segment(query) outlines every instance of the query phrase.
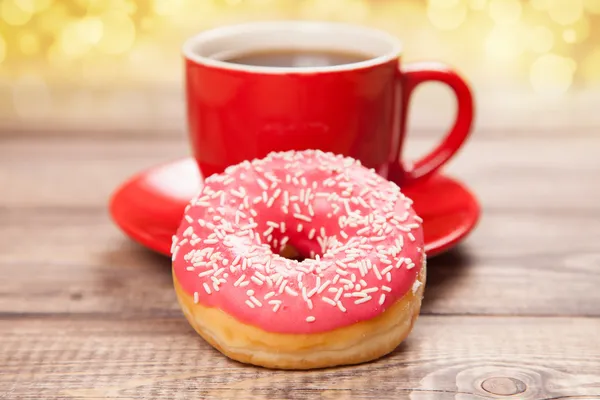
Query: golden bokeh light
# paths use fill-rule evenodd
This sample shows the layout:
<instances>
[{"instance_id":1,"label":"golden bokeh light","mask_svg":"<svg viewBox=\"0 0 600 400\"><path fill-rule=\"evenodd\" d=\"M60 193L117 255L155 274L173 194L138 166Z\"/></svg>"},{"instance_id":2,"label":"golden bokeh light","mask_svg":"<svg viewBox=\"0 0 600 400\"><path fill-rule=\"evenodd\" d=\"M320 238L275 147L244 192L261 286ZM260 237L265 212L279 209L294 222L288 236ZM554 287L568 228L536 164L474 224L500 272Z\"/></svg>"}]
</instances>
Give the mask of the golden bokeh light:
<instances>
[{"instance_id":1,"label":"golden bokeh light","mask_svg":"<svg viewBox=\"0 0 600 400\"><path fill-rule=\"evenodd\" d=\"M162 16L177 15L180 9L183 4L183 0L154 0L152 4L153 9L156 14Z\"/></svg>"},{"instance_id":2,"label":"golden bokeh light","mask_svg":"<svg viewBox=\"0 0 600 400\"><path fill-rule=\"evenodd\" d=\"M39 13L43 12L51 6L54 1L52 0L32 0L33 12L35 13Z\"/></svg>"},{"instance_id":3,"label":"golden bokeh light","mask_svg":"<svg viewBox=\"0 0 600 400\"><path fill-rule=\"evenodd\" d=\"M484 10L487 4L487 0L469 0L469 5L471 9L476 10Z\"/></svg>"},{"instance_id":4,"label":"golden bokeh light","mask_svg":"<svg viewBox=\"0 0 600 400\"><path fill-rule=\"evenodd\" d=\"M92 47L100 42L104 34L104 28L103 21L95 17L87 17L80 20L74 20L64 26L61 35L60 41L62 49L65 55L72 57L81 57L90 51Z\"/></svg>"},{"instance_id":5,"label":"golden bokeh light","mask_svg":"<svg viewBox=\"0 0 600 400\"><path fill-rule=\"evenodd\" d=\"M88 14L93 15L99 14L108 9L113 9L121 7L124 1L103 0L72 0L78 2L81 8L86 10Z\"/></svg>"},{"instance_id":6,"label":"golden bokeh light","mask_svg":"<svg viewBox=\"0 0 600 400\"><path fill-rule=\"evenodd\" d=\"M55 37L59 35L63 26L70 18L69 12L65 4L66 3L54 3L48 10L38 15L36 19L36 27L43 33Z\"/></svg>"},{"instance_id":7,"label":"golden bokeh light","mask_svg":"<svg viewBox=\"0 0 600 400\"><path fill-rule=\"evenodd\" d=\"M85 8L90 15L96 15L104 12L109 11L131 15L135 13L138 9L137 4L145 4L148 0L139 1L133 0L70 0L73 1L80 1L83 8Z\"/></svg>"},{"instance_id":8,"label":"golden bokeh light","mask_svg":"<svg viewBox=\"0 0 600 400\"><path fill-rule=\"evenodd\" d=\"M145 17L140 20L139 27L140 31L149 31L154 28L156 24L154 19L150 17Z\"/></svg>"},{"instance_id":9,"label":"golden bokeh light","mask_svg":"<svg viewBox=\"0 0 600 400\"><path fill-rule=\"evenodd\" d=\"M6 43L0 31L0 64L2 64L2 63L6 57Z\"/></svg>"},{"instance_id":10,"label":"golden bokeh light","mask_svg":"<svg viewBox=\"0 0 600 400\"><path fill-rule=\"evenodd\" d=\"M79 34L80 28L80 23L76 19L68 23L63 27L60 38L60 45L62 53L68 57L73 58L81 57L91 49L92 44Z\"/></svg>"},{"instance_id":11,"label":"golden bokeh light","mask_svg":"<svg viewBox=\"0 0 600 400\"><path fill-rule=\"evenodd\" d=\"M25 32L20 35L19 40L19 48L23 55L33 55L37 53L40 49L40 44L38 36L32 33Z\"/></svg>"},{"instance_id":12,"label":"golden bokeh light","mask_svg":"<svg viewBox=\"0 0 600 400\"><path fill-rule=\"evenodd\" d=\"M341 16L343 20L351 22L359 23L363 21L367 18L369 12L369 8L365 2L361 0L351 1L343 9Z\"/></svg>"},{"instance_id":13,"label":"golden bokeh light","mask_svg":"<svg viewBox=\"0 0 600 400\"><path fill-rule=\"evenodd\" d=\"M429 20L433 26L441 30L452 30L456 29L465 21L467 14L467 9L466 4L458 0L451 0L447 1L439 0L431 0L428 2L427 15Z\"/></svg>"},{"instance_id":14,"label":"golden bokeh light","mask_svg":"<svg viewBox=\"0 0 600 400\"><path fill-rule=\"evenodd\" d=\"M584 41L589 38L590 32L590 22L588 16L584 16L578 20L572 25L567 27L567 28L563 33L563 39L565 32L571 32L566 34L572 41L567 43L580 43Z\"/></svg>"},{"instance_id":15,"label":"golden bokeh light","mask_svg":"<svg viewBox=\"0 0 600 400\"><path fill-rule=\"evenodd\" d=\"M600 83L600 47L597 47L590 52L583 60L581 64L581 73L585 80L588 82L597 84Z\"/></svg>"},{"instance_id":16,"label":"golden bokeh light","mask_svg":"<svg viewBox=\"0 0 600 400\"><path fill-rule=\"evenodd\" d=\"M574 29L570 28L565 30L564 30L562 35L563 39L566 43L572 43L576 42L577 38L577 35Z\"/></svg>"},{"instance_id":17,"label":"golden bokeh light","mask_svg":"<svg viewBox=\"0 0 600 400\"><path fill-rule=\"evenodd\" d=\"M0 4L0 16L7 24L15 26L21 26L26 24L31 18L33 14L33 10L32 7L26 6L29 3L25 2L18 3L18 0L3 0Z\"/></svg>"},{"instance_id":18,"label":"golden bokeh light","mask_svg":"<svg viewBox=\"0 0 600 400\"><path fill-rule=\"evenodd\" d=\"M600 0L584 0L583 2L585 10L591 13L598 14L600 14Z\"/></svg>"},{"instance_id":19,"label":"golden bokeh light","mask_svg":"<svg viewBox=\"0 0 600 400\"><path fill-rule=\"evenodd\" d=\"M246 0L248 3L253 5L260 6L266 6L273 2L275 0Z\"/></svg>"},{"instance_id":20,"label":"golden bokeh light","mask_svg":"<svg viewBox=\"0 0 600 400\"><path fill-rule=\"evenodd\" d=\"M71 64L71 58L73 57L64 53L63 48L60 42L57 41L51 45L47 50L47 55L48 61L52 67L64 68Z\"/></svg>"},{"instance_id":21,"label":"golden bokeh light","mask_svg":"<svg viewBox=\"0 0 600 400\"><path fill-rule=\"evenodd\" d=\"M489 7L489 12L491 17L496 23L501 24L512 24L518 22L521 15L522 10L521 3L517 0L490 0Z\"/></svg>"},{"instance_id":22,"label":"golden bokeh light","mask_svg":"<svg viewBox=\"0 0 600 400\"><path fill-rule=\"evenodd\" d=\"M462 0L427 0L428 6L431 7L440 9L447 8L454 8L460 5L461 1Z\"/></svg>"},{"instance_id":23,"label":"golden bokeh light","mask_svg":"<svg viewBox=\"0 0 600 400\"><path fill-rule=\"evenodd\" d=\"M133 15L137 10L137 4L135 1L131 0L123 0L122 2L121 0L122 7L120 11L124 12L130 15ZM115 11L119 11L118 9L112 9Z\"/></svg>"},{"instance_id":24,"label":"golden bokeh light","mask_svg":"<svg viewBox=\"0 0 600 400\"><path fill-rule=\"evenodd\" d=\"M65 79L75 83L80 79L97 82L113 81L176 82L180 79L180 49L182 41L190 35L214 26L252 20L287 19L308 19L340 21L368 25L390 32L402 39L408 57L422 59L434 58L448 61L462 70L469 69L484 79L490 65L500 62L502 74L519 74L518 78L529 82L537 92L559 93L572 87L571 82L600 83L600 29L600 0L278 0L0 0L0 80L19 81L23 76L34 77L50 83L50 78ZM577 68L573 68L573 60L577 60ZM556 86L547 83L556 80Z\"/></svg>"},{"instance_id":25,"label":"golden bokeh light","mask_svg":"<svg viewBox=\"0 0 600 400\"><path fill-rule=\"evenodd\" d=\"M529 45L532 50L539 53L545 53L551 50L553 46L554 42L554 36L552 31L548 28L544 26L536 26L531 30L529 38Z\"/></svg>"},{"instance_id":26,"label":"golden bokeh light","mask_svg":"<svg viewBox=\"0 0 600 400\"><path fill-rule=\"evenodd\" d=\"M103 28L103 33L97 45L97 48L104 53L115 55L127 52L132 46L134 42L136 34L135 26L127 14L115 12L108 12L101 16Z\"/></svg>"},{"instance_id":27,"label":"golden bokeh light","mask_svg":"<svg viewBox=\"0 0 600 400\"><path fill-rule=\"evenodd\" d=\"M583 14L583 4L582 0L551 0L548 4L548 15L556 22L563 25L574 24Z\"/></svg>"},{"instance_id":28,"label":"golden bokeh light","mask_svg":"<svg viewBox=\"0 0 600 400\"><path fill-rule=\"evenodd\" d=\"M34 1L32 0L13 0L14 4L21 9L29 13L33 13L35 12Z\"/></svg>"},{"instance_id":29,"label":"golden bokeh light","mask_svg":"<svg viewBox=\"0 0 600 400\"><path fill-rule=\"evenodd\" d=\"M573 77L576 67L574 60L554 54L550 53L539 56L531 65L530 74L530 79L533 89L538 93L542 95L556 97L565 93L569 88L573 81Z\"/></svg>"},{"instance_id":30,"label":"golden bokeh light","mask_svg":"<svg viewBox=\"0 0 600 400\"><path fill-rule=\"evenodd\" d=\"M78 20L77 29L78 33L82 38L82 39L91 44L94 45L99 43L104 33L104 23L100 18L96 17L86 17L79 21Z\"/></svg>"},{"instance_id":31,"label":"golden bokeh light","mask_svg":"<svg viewBox=\"0 0 600 400\"><path fill-rule=\"evenodd\" d=\"M508 26L501 25L494 27L488 36L485 43L485 52L492 58L497 60L512 61L524 51L524 45L523 36L521 30L513 26Z\"/></svg>"},{"instance_id":32,"label":"golden bokeh light","mask_svg":"<svg viewBox=\"0 0 600 400\"><path fill-rule=\"evenodd\" d=\"M537 10L543 11L548 9L549 5L549 3L553 0L530 0L530 3L533 8Z\"/></svg>"},{"instance_id":33,"label":"golden bokeh light","mask_svg":"<svg viewBox=\"0 0 600 400\"><path fill-rule=\"evenodd\" d=\"M343 0L332 0L328 1L316 0L309 0L304 2L302 11L306 18L310 18L311 14L315 16L314 18L321 19L335 19L339 13L347 4L347 2Z\"/></svg>"}]
</instances>

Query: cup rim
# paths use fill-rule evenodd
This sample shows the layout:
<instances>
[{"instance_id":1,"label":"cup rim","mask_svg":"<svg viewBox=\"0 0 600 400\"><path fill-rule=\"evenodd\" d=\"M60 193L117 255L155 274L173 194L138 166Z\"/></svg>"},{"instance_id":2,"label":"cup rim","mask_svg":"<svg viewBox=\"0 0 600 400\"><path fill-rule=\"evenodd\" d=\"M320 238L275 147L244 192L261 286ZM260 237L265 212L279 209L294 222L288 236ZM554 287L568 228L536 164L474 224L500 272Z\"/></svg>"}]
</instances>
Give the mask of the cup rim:
<instances>
[{"instance_id":1,"label":"cup rim","mask_svg":"<svg viewBox=\"0 0 600 400\"><path fill-rule=\"evenodd\" d=\"M185 59L194 63L219 69L264 74L307 74L348 71L364 69L389 62L400 57L403 49L401 41L385 31L360 25L338 22L295 20L284 20L280 21L258 21L226 25L210 29L199 33L185 40L181 49ZM309 67L282 67L245 65L232 63L201 55L193 49L200 43L236 34L270 30L290 30L294 31L319 30L338 33L349 32L360 33L375 40L379 40L390 45L390 50L384 53L359 62L329 66Z\"/></svg>"}]
</instances>

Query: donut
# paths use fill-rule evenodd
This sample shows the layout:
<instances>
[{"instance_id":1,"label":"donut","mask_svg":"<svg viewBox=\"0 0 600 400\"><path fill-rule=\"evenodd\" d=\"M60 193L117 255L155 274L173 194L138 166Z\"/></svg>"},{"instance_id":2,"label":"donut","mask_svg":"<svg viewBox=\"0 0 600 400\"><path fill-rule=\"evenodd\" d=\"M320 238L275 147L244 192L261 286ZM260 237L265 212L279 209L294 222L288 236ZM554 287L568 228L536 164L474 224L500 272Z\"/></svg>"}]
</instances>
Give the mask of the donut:
<instances>
[{"instance_id":1,"label":"donut","mask_svg":"<svg viewBox=\"0 0 600 400\"><path fill-rule=\"evenodd\" d=\"M243 162L207 178L202 189L187 206L179 228L173 238L172 267L174 286L178 301L188 322L204 340L229 358L245 363L275 369L307 369L356 364L374 360L392 351L409 335L419 314L426 276L426 258L423 248L422 220L412 208L412 201L403 194L398 186L351 158L316 150L272 152L264 158Z\"/></svg>"}]
</instances>

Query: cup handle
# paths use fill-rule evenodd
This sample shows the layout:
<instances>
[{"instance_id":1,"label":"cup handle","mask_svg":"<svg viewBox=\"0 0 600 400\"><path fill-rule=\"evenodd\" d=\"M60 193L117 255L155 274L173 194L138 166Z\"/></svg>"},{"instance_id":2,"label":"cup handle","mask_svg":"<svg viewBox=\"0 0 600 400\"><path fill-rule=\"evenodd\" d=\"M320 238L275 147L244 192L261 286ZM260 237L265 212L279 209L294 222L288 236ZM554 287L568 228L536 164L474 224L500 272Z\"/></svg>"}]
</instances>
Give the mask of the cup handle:
<instances>
[{"instance_id":1,"label":"cup handle","mask_svg":"<svg viewBox=\"0 0 600 400\"><path fill-rule=\"evenodd\" d=\"M401 134L396 161L390 171L394 179L405 184L411 184L431 176L455 154L463 144L469 135L473 119L473 102L472 93L467 83L453 70L444 64L431 62L420 62L407 65L401 68L400 77L401 102L400 123ZM453 127L438 146L420 159L408 165L403 164L401 151L406 131L407 114L412 93L418 85L429 81L435 81L448 85L455 94L457 101L457 113Z\"/></svg>"}]
</instances>

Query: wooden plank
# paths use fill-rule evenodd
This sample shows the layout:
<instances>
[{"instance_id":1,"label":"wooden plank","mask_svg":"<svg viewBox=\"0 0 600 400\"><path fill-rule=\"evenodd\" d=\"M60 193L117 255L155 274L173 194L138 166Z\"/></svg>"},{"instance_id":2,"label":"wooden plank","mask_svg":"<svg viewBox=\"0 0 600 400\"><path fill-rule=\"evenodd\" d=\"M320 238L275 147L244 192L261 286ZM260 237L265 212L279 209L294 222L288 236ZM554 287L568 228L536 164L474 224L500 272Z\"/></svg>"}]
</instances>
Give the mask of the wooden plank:
<instances>
[{"instance_id":1,"label":"wooden plank","mask_svg":"<svg viewBox=\"0 0 600 400\"><path fill-rule=\"evenodd\" d=\"M372 363L357 366L304 372L274 371L246 366L229 360L210 347L192 331L182 317L163 319L54 319L0 320L0 397L25 399L87 399L112 398L126 399L221 398L259 399L284 398L288 399L331 398L386 399L408 398L420 400L439 399L475 400L498 398L494 395L518 394L518 399L600 398L600 320L587 318L425 317L420 318L408 340L389 356Z\"/></svg>"},{"instance_id":2,"label":"wooden plank","mask_svg":"<svg viewBox=\"0 0 600 400\"><path fill-rule=\"evenodd\" d=\"M563 140L474 141L450 168L473 186L484 207L484 215L481 224L459 253L432 261L425 313L535 314L554 315L599 315L599 257L600 226L593 221L600 210L600 187L597 183L600 162L596 150L600 135ZM0 186L9 188L0 198L0 266L12 278L1 283L2 292L10 295L0 297L0 309L4 312L81 312L120 312L169 313L175 310L168 274L168 261L150 256L125 240L109 220L105 210L108 197L119 181L147 164L173 158L185 152L185 144L169 140L96 142L96 140L8 140L0 148ZM45 281L32 284L31 276L43 276ZM132 282L140 282L140 291Z\"/></svg>"},{"instance_id":3,"label":"wooden plank","mask_svg":"<svg viewBox=\"0 0 600 400\"><path fill-rule=\"evenodd\" d=\"M510 210L489 212L478 227L456 251L430 260L428 271L428 283L423 313L430 314L600 315L600 250L600 226L585 214L519 213ZM0 280L0 313L88 313L170 315L178 310L172 288L169 260L149 252L134 244L113 225L103 210L16 210L0 213L4 224L0 225L0 273L5 279Z\"/></svg>"},{"instance_id":4,"label":"wooden plank","mask_svg":"<svg viewBox=\"0 0 600 400\"><path fill-rule=\"evenodd\" d=\"M530 212L580 213L590 211L597 213L600 209L600 159L597 154L600 147L600 133L558 139L528 138L473 140L449 164L446 172L463 180L479 198L485 210L508 209ZM7 188L0 197L0 208L33 208L37 207L104 208L112 191L124 180L143 169L164 162L188 155L189 149L185 140L117 140L111 141L62 139L32 140L23 139L4 140L0 146L0 188ZM408 144L409 156L422 154L434 144L433 140L416 138Z\"/></svg>"}]
</instances>

